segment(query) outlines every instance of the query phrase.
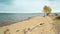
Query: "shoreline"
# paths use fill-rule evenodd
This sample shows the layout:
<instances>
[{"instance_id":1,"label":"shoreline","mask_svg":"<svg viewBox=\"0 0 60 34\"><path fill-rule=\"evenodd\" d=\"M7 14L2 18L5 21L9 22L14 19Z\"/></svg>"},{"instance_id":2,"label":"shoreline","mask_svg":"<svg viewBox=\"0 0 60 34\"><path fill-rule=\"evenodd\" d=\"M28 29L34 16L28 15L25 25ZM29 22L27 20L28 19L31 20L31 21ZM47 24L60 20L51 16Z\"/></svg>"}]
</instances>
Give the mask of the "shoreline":
<instances>
[{"instance_id":1,"label":"shoreline","mask_svg":"<svg viewBox=\"0 0 60 34\"><path fill-rule=\"evenodd\" d=\"M54 21L49 16L43 17L42 16L34 16L34 17L29 17L29 18L20 22L18 22L14 24L9 25L1 27L0 30L2 30L2 31L0 31L0 33L3 33L3 31L5 31L6 29L9 29L11 34L12 33L12 34L14 33L17 34L17 32L15 32L17 28L17 31L20 31L18 34L20 33L20 34L23 34L23 32L20 32L23 31L23 29L28 28L32 29L31 33L30 33L30 31L29 32L27 32L27 34L31 34L32 33L32 34L39 34L39 33L44 32L42 34L56 34L56 29L55 29L55 26L53 26ZM41 25L38 25L38 24L45 23ZM37 27L36 25L38 25ZM33 28L33 29L32 28ZM53 29L52 29L53 28ZM51 31L50 31L51 30Z\"/></svg>"}]
</instances>

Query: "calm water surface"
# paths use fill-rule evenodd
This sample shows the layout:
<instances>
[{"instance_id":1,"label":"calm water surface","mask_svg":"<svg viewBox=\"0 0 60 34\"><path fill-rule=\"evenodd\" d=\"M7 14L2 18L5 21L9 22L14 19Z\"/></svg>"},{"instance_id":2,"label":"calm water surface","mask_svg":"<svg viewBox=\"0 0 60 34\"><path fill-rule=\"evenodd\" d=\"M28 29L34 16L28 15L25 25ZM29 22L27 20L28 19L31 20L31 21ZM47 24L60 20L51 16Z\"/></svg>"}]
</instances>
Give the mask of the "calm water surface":
<instances>
[{"instance_id":1,"label":"calm water surface","mask_svg":"<svg viewBox=\"0 0 60 34\"><path fill-rule=\"evenodd\" d=\"M16 22L29 18L27 17L36 16L43 16L43 14L41 13L0 13L0 24L3 23L1 24L5 23L9 23Z\"/></svg>"}]
</instances>

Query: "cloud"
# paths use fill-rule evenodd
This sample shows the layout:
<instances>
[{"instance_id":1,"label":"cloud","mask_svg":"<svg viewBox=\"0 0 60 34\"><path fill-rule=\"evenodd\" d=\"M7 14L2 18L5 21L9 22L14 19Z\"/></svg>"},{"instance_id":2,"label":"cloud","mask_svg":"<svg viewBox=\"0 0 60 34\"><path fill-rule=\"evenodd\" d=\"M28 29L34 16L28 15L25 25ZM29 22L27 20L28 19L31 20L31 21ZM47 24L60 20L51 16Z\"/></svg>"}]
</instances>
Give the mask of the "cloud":
<instances>
[{"instance_id":1,"label":"cloud","mask_svg":"<svg viewBox=\"0 0 60 34\"><path fill-rule=\"evenodd\" d=\"M0 4L8 5L12 3L13 0L0 0Z\"/></svg>"},{"instance_id":2,"label":"cloud","mask_svg":"<svg viewBox=\"0 0 60 34\"><path fill-rule=\"evenodd\" d=\"M12 1L14 0L0 0L0 12L6 10L7 7L11 7L9 6L12 5ZM7 8L7 10L8 10L8 9Z\"/></svg>"},{"instance_id":3,"label":"cloud","mask_svg":"<svg viewBox=\"0 0 60 34\"><path fill-rule=\"evenodd\" d=\"M44 0L7 0L9 1L5 0L7 1L4 0L3 2L0 2L0 12L7 13L25 13L23 12L28 13L35 12L33 13L38 12L36 13L41 12L42 12L43 6L45 5L49 5L52 9L53 10L59 10L60 9L59 5L60 6L60 4L59 4L60 2L55 2L57 1L55 0L56 1L52 0L48 0L50 1Z\"/></svg>"},{"instance_id":4,"label":"cloud","mask_svg":"<svg viewBox=\"0 0 60 34\"><path fill-rule=\"evenodd\" d=\"M39 2L40 0L37 1L35 0L32 1L32 0L27 1L29 0L15 0L14 2L13 0L13 5L12 5L5 7L6 8L1 10L1 11L6 12L27 12L36 11L40 10L41 7L38 7L42 4Z\"/></svg>"}]
</instances>

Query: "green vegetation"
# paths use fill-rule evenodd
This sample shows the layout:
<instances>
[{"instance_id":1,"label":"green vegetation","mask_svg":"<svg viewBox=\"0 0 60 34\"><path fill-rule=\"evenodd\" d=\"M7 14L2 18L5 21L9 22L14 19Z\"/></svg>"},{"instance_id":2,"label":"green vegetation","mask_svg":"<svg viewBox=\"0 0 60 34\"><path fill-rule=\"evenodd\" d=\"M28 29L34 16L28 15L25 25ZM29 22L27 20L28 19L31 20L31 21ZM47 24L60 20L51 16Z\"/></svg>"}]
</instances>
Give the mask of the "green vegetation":
<instances>
[{"instance_id":1,"label":"green vegetation","mask_svg":"<svg viewBox=\"0 0 60 34\"><path fill-rule=\"evenodd\" d=\"M60 19L60 16L57 16L56 19Z\"/></svg>"},{"instance_id":2,"label":"green vegetation","mask_svg":"<svg viewBox=\"0 0 60 34\"><path fill-rule=\"evenodd\" d=\"M57 13L53 14L57 17L54 19L60 19L60 17Z\"/></svg>"}]
</instances>

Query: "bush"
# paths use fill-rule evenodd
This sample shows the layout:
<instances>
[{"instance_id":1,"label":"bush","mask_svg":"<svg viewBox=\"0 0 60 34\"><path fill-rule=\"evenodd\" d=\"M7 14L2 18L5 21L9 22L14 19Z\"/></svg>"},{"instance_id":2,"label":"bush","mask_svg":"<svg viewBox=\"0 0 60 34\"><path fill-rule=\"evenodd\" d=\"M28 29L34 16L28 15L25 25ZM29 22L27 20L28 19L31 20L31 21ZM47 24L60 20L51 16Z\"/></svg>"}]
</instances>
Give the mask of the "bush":
<instances>
[{"instance_id":1,"label":"bush","mask_svg":"<svg viewBox=\"0 0 60 34\"><path fill-rule=\"evenodd\" d=\"M56 19L60 19L60 16L57 16Z\"/></svg>"}]
</instances>

